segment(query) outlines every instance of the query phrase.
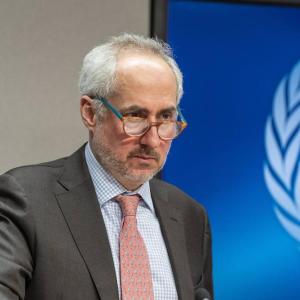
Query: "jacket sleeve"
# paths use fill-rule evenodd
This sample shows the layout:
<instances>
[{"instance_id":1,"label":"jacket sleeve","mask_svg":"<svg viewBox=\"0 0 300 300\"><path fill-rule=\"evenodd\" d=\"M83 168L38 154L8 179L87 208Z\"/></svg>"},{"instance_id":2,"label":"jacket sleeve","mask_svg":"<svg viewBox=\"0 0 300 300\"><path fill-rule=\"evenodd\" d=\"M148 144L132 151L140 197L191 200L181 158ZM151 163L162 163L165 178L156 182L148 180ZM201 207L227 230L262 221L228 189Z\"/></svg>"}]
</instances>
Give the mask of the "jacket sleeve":
<instances>
[{"instance_id":1,"label":"jacket sleeve","mask_svg":"<svg viewBox=\"0 0 300 300\"><path fill-rule=\"evenodd\" d=\"M25 299L26 284L30 281L33 270L32 247L34 239L32 227L33 222L28 201L24 191L13 176L6 174L0 176L0 299L4 300Z\"/></svg>"}]
</instances>

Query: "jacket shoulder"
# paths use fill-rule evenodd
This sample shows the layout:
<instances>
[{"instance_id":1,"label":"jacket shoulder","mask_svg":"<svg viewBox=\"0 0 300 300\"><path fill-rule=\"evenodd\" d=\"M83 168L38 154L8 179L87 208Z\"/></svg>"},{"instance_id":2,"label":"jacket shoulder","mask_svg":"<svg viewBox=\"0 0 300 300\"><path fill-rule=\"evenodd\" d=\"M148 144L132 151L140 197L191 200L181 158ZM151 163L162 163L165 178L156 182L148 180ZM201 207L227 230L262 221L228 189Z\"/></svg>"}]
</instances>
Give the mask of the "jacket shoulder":
<instances>
[{"instance_id":1,"label":"jacket shoulder","mask_svg":"<svg viewBox=\"0 0 300 300\"><path fill-rule=\"evenodd\" d=\"M58 174L61 169L63 168L66 158L61 158L59 159L47 162L36 164L22 166L15 168L12 169L6 172L5 175L8 175L13 177L17 179L25 180L26 178L31 180L35 178L36 178L37 181L39 178L45 178L45 176L52 174Z\"/></svg>"}]
</instances>

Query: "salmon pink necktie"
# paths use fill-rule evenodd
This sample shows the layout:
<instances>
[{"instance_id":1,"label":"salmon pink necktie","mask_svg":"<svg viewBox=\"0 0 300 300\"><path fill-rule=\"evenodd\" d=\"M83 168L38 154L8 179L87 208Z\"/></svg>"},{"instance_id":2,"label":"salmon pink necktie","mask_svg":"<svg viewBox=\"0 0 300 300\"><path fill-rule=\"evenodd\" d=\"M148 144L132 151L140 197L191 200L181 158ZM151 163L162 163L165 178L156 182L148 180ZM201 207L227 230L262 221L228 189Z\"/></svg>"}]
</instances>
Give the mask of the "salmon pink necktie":
<instances>
[{"instance_id":1,"label":"salmon pink necktie","mask_svg":"<svg viewBox=\"0 0 300 300\"><path fill-rule=\"evenodd\" d=\"M138 230L137 225L136 212L140 199L139 195L120 195L116 198L121 208L123 217L122 222L122 226L119 237L120 253L120 266L121 288L122 300L154 300L151 273L148 255L144 242Z\"/></svg>"}]
</instances>

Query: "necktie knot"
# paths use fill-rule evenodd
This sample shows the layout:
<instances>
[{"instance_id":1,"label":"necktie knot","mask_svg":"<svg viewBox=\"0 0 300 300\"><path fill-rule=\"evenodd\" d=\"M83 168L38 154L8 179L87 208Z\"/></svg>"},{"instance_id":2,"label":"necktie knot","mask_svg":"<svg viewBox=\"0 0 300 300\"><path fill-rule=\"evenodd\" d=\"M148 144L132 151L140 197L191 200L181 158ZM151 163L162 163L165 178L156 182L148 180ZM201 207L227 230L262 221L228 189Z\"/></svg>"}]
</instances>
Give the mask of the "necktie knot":
<instances>
[{"instance_id":1,"label":"necktie knot","mask_svg":"<svg viewBox=\"0 0 300 300\"><path fill-rule=\"evenodd\" d=\"M140 196L136 194L134 195L118 195L116 198L121 208L123 217L130 216L136 216L137 208L140 200Z\"/></svg>"}]
</instances>

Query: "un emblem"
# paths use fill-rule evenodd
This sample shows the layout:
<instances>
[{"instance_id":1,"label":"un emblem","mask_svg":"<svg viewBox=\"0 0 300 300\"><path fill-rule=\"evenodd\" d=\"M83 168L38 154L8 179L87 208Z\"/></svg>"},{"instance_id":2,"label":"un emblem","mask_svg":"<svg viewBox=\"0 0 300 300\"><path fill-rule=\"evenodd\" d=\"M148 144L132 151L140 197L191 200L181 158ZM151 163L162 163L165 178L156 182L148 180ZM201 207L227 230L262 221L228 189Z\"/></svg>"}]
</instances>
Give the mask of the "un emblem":
<instances>
[{"instance_id":1,"label":"un emblem","mask_svg":"<svg viewBox=\"0 0 300 300\"><path fill-rule=\"evenodd\" d=\"M291 72L280 81L275 93L273 102L272 113L267 120L265 130L265 137L266 159L264 166L264 178L269 191L274 199L274 210L277 217L284 229L298 242L300 242L300 146L300 60L294 67Z\"/></svg>"}]
</instances>

